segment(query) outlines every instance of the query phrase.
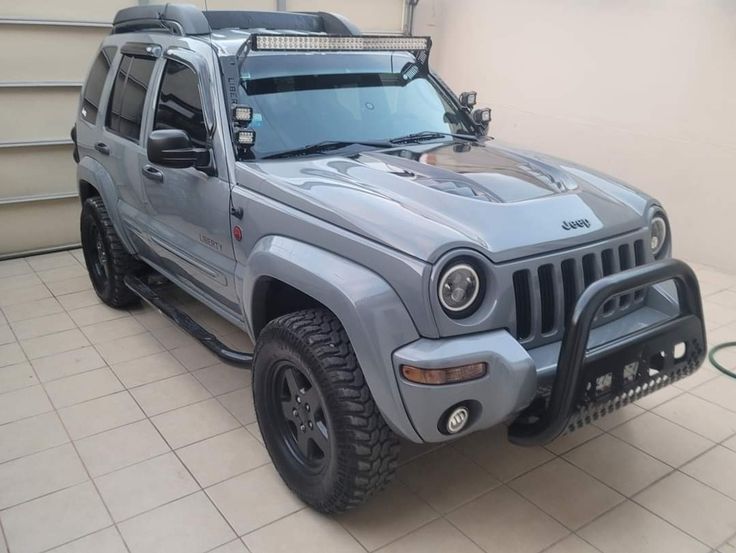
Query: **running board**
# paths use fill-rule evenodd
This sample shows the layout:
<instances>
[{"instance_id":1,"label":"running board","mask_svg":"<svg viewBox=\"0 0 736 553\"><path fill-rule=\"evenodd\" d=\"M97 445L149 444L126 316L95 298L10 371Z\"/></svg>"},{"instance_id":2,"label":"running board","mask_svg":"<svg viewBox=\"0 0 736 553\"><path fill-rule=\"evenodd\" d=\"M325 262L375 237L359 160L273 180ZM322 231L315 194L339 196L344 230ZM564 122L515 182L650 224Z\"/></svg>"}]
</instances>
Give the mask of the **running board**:
<instances>
[{"instance_id":1,"label":"running board","mask_svg":"<svg viewBox=\"0 0 736 553\"><path fill-rule=\"evenodd\" d=\"M219 357L232 364L237 365L241 368L247 369L251 367L253 359L253 354L231 349L220 341L217 337L208 331L188 315L159 295L155 289L148 284L139 276L129 274L124 277L124 283L129 289L180 327L200 342Z\"/></svg>"}]
</instances>

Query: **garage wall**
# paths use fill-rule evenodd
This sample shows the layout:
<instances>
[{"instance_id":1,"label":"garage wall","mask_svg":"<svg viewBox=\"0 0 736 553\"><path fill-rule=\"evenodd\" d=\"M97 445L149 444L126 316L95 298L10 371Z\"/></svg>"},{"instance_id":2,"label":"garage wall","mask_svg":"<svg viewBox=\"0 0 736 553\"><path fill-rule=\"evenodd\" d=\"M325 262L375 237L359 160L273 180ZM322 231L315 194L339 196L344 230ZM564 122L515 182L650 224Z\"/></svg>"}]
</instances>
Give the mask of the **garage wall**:
<instances>
[{"instance_id":1,"label":"garage wall","mask_svg":"<svg viewBox=\"0 0 736 553\"><path fill-rule=\"evenodd\" d=\"M118 9L134 4L134 0L25 0L21 2L0 1L0 258L76 244L79 240L78 222L79 210L69 131L74 122L80 89L100 42L109 33L111 20ZM404 0L208 0L208 9L232 9L334 11L349 17L365 31L399 33L403 30ZM204 0L188 1L204 8Z\"/></svg>"},{"instance_id":2,"label":"garage wall","mask_svg":"<svg viewBox=\"0 0 736 553\"><path fill-rule=\"evenodd\" d=\"M732 0L513 0L420 0L415 17L414 34L432 34L436 42L431 57L433 65L456 91L478 89L481 103L494 108L491 134L501 140L578 161L623 179L662 200L674 227L675 254L736 272L736 126L736 5Z\"/></svg>"}]
</instances>

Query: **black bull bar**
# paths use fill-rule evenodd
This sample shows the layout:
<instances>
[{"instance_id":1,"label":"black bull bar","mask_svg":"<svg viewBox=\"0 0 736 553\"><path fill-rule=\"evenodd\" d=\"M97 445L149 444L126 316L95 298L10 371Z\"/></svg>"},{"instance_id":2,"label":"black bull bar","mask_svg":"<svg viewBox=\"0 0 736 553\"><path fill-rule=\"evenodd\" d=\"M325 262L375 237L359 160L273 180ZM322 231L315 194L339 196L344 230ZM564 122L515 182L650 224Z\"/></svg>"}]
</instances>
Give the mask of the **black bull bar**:
<instances>
[{"instance_id":1,"label":"black bull bar","mask_svg":"<svg viewBox=\"0 0 736 553\"><path fill-rule=\"evenodd\" d=\"M508 430L509 441L521 445L535 445L548 443L564 432L576 429L639 398L694 372L703 362L707 349L702 306L698 282L693 270L682 261L669 259L645 265L605 277L591 284L579 297L567 324L560 351L555 379L549 397L539 397L513 421ZM675 281L680 313L675 317L642 329L607 343L588 349L587 344L596 315L603 304L613 297L669 280Z\"/></svg>"}]
</instances>

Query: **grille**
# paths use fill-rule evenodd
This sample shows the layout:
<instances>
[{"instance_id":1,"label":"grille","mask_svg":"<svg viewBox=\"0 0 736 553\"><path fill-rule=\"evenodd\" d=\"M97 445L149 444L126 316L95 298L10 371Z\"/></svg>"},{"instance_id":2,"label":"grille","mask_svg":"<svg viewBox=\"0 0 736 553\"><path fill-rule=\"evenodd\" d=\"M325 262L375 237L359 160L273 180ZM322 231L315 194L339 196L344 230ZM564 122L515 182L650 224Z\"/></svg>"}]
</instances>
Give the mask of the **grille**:
<instances>
[{"instance_id":1,"label":"grille","mask_svg":"<svg viewBox=\"0 0 736 553\"><path fill-rule=\"evenodd\" d=\"M643 240L637 240L631 243L625 243L595 252L573 257L562 256L559 261L544 263L534 268L519 270L513 273L513 284L515 296L516 323L516 338L523 343L536 342L544 338L555 339L561 335L578 298L585 288L600 278L644 264L646 260ZM644 289L608 299L597 316L598 320L610 318L634 308L644 300Z\"/></svg>"}]
</instances>

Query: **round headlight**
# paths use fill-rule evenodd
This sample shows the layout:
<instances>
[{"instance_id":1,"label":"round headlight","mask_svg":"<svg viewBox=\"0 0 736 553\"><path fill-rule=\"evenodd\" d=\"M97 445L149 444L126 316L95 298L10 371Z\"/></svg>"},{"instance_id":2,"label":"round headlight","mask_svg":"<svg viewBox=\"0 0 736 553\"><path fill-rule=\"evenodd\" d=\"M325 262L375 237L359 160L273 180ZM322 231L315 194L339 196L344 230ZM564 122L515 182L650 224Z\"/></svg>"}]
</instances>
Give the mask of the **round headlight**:
<instances>
[{"instance_id":1,"label":"round headlight","mask_svg":"<svg viewBox=\"0 0 736 553\"><path fill-rule=\"evenodd\" d=\"M662 251L667 241L668 235L668 230L666 221L662 215L655 215L652 219L650 225L650 248L654 257L657 258Z\"/></svg>"},{"instance_id":2,"label":"round headlight","mask_svg":"<svg viewBox=\"0 0 736 553\"><path fill-rule=\"evenodd\" d=\"M452 265L444 271L440 279L438 293L440 303L445 311L451 316L470 315L469 310L475 306L480 297L482 283L478 273L474 267L468 263L462 262Z\"/></svg>"}]
</instances>

